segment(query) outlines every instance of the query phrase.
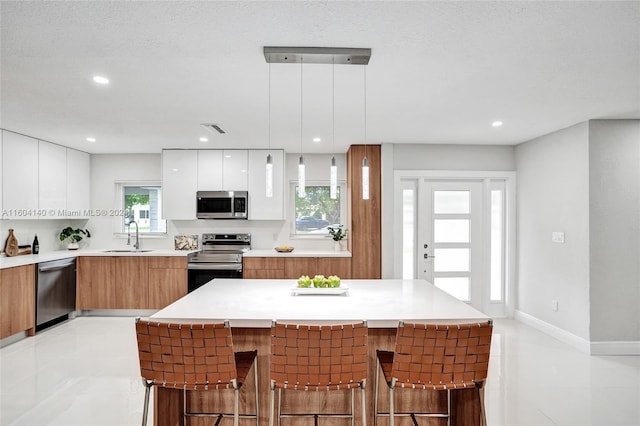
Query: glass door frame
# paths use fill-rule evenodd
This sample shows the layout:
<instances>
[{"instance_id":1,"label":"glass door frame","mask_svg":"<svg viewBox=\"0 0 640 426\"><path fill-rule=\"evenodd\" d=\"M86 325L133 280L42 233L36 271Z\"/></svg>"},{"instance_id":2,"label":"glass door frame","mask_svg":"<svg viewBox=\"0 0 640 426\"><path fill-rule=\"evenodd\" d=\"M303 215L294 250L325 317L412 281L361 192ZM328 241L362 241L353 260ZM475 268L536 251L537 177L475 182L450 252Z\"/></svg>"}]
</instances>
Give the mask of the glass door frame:
<instances>
[{"instance_id":1,"label":"glass door frame","mask_svg":"<svg viewBox=\"0 0 640 426\"><path fill-rule=\"evenodd\" d=\"M402 202L404 189L413 187L419 195L420 182L425 180L481 180L483 184L483 200L490 200L494 181L504 182L504 215L505 225L504 248L504 302L494 303L487 299L484 305L486 314L495 317L513 317L515 307L516 295L515 291L516 271L516 172L506 171L442 171L420 170L394 170L393 228L393 277L399 279L403 277L403 211ZM484 242L486 250L490 250L489 226L483 226L486 238ZM483 203L483 214L487 219L491 217L490 213L491 203ZM489 280L490 269L488 264L485 268L485 280ZM415 260L420 252L416 245L414 257Z\"/></svg>"}]
</instances>

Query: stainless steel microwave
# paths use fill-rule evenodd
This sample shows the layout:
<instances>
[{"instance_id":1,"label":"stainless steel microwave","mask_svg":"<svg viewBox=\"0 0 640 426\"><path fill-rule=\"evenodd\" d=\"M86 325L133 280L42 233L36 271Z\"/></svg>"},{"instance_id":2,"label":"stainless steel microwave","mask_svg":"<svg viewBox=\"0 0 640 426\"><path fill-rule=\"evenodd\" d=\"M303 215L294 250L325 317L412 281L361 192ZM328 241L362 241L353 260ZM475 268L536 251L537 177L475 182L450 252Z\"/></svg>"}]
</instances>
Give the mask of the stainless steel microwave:
<instances>
[{"instance_id":1,"label":"stainless steel microwave","mask_svg":"<svg viewBox=\"0 0 640 426\"><path fill-rule=\"evenodd\" d=\"M197 213L196 217L199 219L248 219L248 191L197 191Z\"/></svg>"}]
</instances>

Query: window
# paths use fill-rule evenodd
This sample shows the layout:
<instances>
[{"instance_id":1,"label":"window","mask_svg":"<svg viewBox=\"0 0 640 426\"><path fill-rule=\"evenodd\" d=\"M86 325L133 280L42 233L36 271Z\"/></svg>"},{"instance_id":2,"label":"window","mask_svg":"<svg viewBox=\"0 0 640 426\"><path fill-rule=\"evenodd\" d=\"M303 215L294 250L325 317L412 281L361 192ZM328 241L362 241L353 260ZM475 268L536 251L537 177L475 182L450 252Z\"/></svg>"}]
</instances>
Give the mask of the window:
<instances>
[{"instance_id":1,"label":"window","mask_svg":"<svg viewBox=\"0 0 640 426\"><path fill-rule=\"evenodd\" d=\"M293 226L293 235L313 235L324 236L328 235L328 231L327 227L332 226L345 225L344 221L346 220L345 207L346 200L341 196L345 193L344 183L338 184L337 199L330 199L330 185L322 183L307 183L306 188L306 195L302 198L298 196L297 185L294 181L291 186L291 192L293 195L293 216L295 219Z\"/></svg>"},{"instance_id":2,"label":"window","mask_svg":"<svg viewBox=\"0 0 640 426\"><path fill-rule=\"evenodd\" d=\"M122 209L124 214L119 219L116 228L116 233L124 233L128 232L128 225L131 221L135 221L138 226L139 232L145 234L166 234L166 221L161 218L162 204L161 188L159 184L121 183L117 185L120 197Z\"/></svg>"}]
</instances>

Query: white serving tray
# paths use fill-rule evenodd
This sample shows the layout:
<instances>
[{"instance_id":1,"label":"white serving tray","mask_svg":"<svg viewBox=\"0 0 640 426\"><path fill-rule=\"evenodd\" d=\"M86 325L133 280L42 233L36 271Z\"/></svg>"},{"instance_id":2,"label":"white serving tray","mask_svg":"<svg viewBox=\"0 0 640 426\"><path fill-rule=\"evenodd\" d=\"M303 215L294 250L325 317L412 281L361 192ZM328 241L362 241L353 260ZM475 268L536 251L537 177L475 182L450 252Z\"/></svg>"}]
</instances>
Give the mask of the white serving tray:
<instances>
[{"instance_id":1,"label":"white serving tray","mask_svg":"<svg viewBox=\"0 0 640 426\"><path fill-rule=\"evenodd\" d=\"M296 283L292 288L291 293L293 296L300 295L347 295L349 292L349 288L342 283L340 287L334 288L318 288L314 287L304 288L297 287Z\"/></svg>"}]
</instances>

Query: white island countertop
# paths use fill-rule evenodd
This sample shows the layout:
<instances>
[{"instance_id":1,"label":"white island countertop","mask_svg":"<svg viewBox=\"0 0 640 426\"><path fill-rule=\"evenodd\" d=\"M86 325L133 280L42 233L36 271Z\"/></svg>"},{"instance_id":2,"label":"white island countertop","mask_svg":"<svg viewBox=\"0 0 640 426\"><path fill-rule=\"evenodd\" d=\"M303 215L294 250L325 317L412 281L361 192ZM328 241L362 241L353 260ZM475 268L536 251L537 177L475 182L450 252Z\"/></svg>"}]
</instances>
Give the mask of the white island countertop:
<instances>
[{"instance_id":1,"label":"white island countertop","mask_svg":"<svg viewBox=\"0 0 640 426\"><path fill-rule=\"evenodd\" d=\"M263 328L270 327L272 320L320 323L367 320L369 327L380 328L396 327L399 320L450 323L481 321L488 320L487 316L465 303L458 300L424 280L343 280L341 284L349 289L347 295L291 295L295 280L276 280L216 279L185 296L151 316L152 320L180 322L196 321L229 320L232 327L248 327Z\"/></svg>"}]
</instances>

